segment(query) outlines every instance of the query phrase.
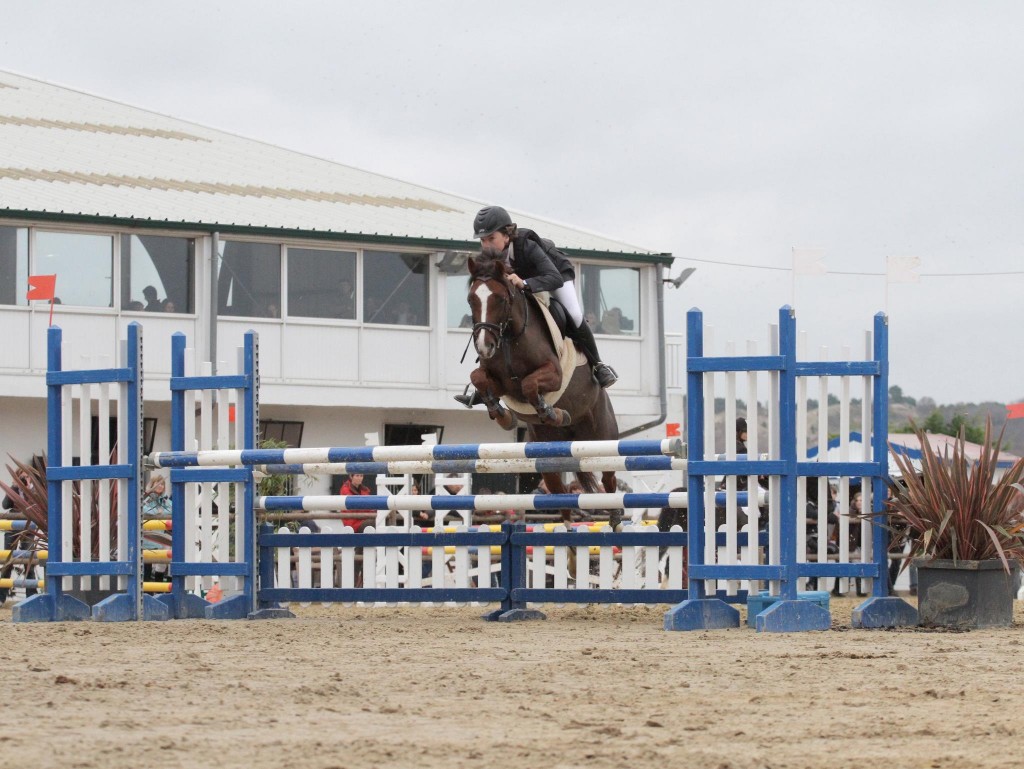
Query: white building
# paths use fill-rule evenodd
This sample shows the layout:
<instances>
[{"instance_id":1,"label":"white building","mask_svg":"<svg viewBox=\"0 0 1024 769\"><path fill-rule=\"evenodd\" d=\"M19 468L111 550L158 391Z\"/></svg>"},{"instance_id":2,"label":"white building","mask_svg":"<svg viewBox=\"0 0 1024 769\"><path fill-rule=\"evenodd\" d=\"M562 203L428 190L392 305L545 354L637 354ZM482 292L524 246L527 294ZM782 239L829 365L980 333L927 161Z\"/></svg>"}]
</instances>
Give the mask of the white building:
<instances>
[{"instance_id":1,"label":"white building","mask_svg":"<svg viewBox=\"0 0 1024 769\"><path fill-rule=\"evenodd\" d=\"M483 204L5 72L0 72L0 321L5 345L0 362L0 450L22 459L45 448L45 380L48 303L26 300L27 275L57 274L55 317L71 354L114 360L117 343L131 320L143 323L146 411L156 450L169 448L169 374L171 333L183 331L202 356L234 371L234 350L248 328L260 333L261 416L265 433L304 446L364 445L366 433L378 433L381 443L418 443L422 432L435 431L444 443L513 440L489 422L481 408L468 412L451 398L463 390L475 360L471 351L459 362L467 343L464 257L478 247L470 237L472 217ZM621 313L618 333L596 335L603 355L621 377L611 392L622 430L662 435L666 406L662 281L672 257L512 211L513 220L552 239L575 260L583 309L597 316ZM680 360L668 361L670 376L678 376Z\"/></svg>"}]
</instances>

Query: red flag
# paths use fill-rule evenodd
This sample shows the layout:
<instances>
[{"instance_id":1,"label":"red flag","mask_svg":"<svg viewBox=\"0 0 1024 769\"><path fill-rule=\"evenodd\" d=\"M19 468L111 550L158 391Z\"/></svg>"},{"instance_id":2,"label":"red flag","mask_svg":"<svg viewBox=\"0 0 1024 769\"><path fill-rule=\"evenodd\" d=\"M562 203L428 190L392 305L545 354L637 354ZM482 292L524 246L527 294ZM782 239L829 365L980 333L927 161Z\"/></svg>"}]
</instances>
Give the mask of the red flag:
<instances>
[{"instance_id":1,"label":"red flag","mask_svg":"<svg viewBox=\"0 0 1024 769\"><path fill-rule=\"evenodd\" d=\"M41 300L53 300L55 296L55 292L56 274L44 275L29 276L28 281L29 289L26 296L28 300L40 299Z\"/></svg>"},{"instance_id":2,"label":"red flag","mask_svg":"<svg viewBox=\"0 0 1024 769\"><path fill-rule=\"evenodd\" d=\"M666 437L681 437L681 423L666 423Z\"/></svg>"},{"instance_id":3,"label":"red flag","mask_svg":"<svg viewBox=\"0 0 1024 769\"><path fill-rule=\"evenodd\" d=\"M1016 403L1006 405L1007 411L1006 419L1011 419L1024 418L1024 403Z\"/></svg>"}]
</instances>

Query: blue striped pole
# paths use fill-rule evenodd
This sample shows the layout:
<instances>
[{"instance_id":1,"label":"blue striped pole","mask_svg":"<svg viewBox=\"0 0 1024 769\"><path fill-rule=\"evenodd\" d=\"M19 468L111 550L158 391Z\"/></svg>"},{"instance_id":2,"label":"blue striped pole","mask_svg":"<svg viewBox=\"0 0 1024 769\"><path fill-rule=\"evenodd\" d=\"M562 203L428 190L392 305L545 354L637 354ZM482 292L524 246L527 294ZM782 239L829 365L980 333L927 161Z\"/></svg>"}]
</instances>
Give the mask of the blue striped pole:
<instances>
[{"instance_id":1,"label":"blue striped pole","mask_svg":"<svg viewBox=\"0 0 1024 769\"><path fill-rule=\"evenodd\" d=\"M256 470L270 474L347 474L358 473L366 475L386 474L395 475L422 473L516 473L632 471L686 471L686 460L670 456L653 456L605 457L580 458L562 457L535 459L416 460L384 462L356 462L255 465Z\"/></svg>"},{"instance_id":2,"label":"blue striped pole","mask_svg":"<svg viewBox=\"0 0 1024 769\"><path fill-rule=\"evenodd\" d=\"M572 508L586 510L658 508L687 508L689 496L687 492L656 493L524 494L452 495L356 495L266 496L255 499L255 509L271 511L287 511L418 510L467 510L482 511L505 510L556 510ZM748 498L747 492L737 492L737 505L746 506ZM719 491L715 496L716 505L725 506L727 494Z\"/></svg>"},{"instance_id":3,"label":"blue striped pole","mask_svg":"<svg viewBox=\"0 0 1024 769\"><path fill-rule=\"evenodd\" d=\"M372 446L341 448L317 448L186 451L159 452L149 458L155 467L183 467L240 465L412 461L476 459L536 459L556 457L601 457L666 455L681 456L683 445L679 438L660 440L639 440L466 444L422 446Z\"/></svg>"}]
</instances>

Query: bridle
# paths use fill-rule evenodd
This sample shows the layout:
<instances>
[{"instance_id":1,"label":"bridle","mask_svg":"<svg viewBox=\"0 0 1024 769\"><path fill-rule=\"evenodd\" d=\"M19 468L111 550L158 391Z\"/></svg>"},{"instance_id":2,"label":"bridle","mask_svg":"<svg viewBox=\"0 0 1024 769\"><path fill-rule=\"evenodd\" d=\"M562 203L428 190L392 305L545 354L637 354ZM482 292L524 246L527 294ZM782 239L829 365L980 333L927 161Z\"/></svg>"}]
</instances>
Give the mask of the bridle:
<instances>
[{"instance_id":1,"label":"bridle","mask_svg":"<svg viewBox=\"0 0 1024 769\"><path fill-rule=\"evenodd\" d=\"M510 345L502 342L513 342L524 334L528 325L530 304L526 296L526 292L513 286L509 282L493 278L479 278L473 281L487 282L489 280L498 280L506 289L505 295L502 300L504 308L500 322L494 323L482 320L473 324L472 333L463 354L462 361L470 344L474 341L478 332L482 330L494 336L496 349L503 349L507 367L511 372L511 356ZM518 333L512 333L512 324L514 317L514 304L520 297L524 306L523 324Z\"/></svg>"}]
</instances>

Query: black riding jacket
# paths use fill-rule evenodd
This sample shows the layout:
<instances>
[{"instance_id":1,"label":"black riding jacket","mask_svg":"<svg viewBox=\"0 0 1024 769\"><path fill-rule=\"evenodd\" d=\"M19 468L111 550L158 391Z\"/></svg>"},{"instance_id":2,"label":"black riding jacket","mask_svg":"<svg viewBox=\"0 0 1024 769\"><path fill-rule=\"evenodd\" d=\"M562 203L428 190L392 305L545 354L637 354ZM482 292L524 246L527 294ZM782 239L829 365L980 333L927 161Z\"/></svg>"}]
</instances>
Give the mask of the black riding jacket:
<instances>
[{"instance_id":1,"label":"black riding jacket","mask_svg":"<svg viewBox=\"0 0 1024 769\"><path fill-rule=\"evenodd\" d=\"M512 241L513 253L511 265L514 272L525 281L530 291L534 293L555 290L561 287L564 282L575 279L575 271L570 261L561 255L552 256L534 241L521 234Z\"/></svg>"}]
</instances>

